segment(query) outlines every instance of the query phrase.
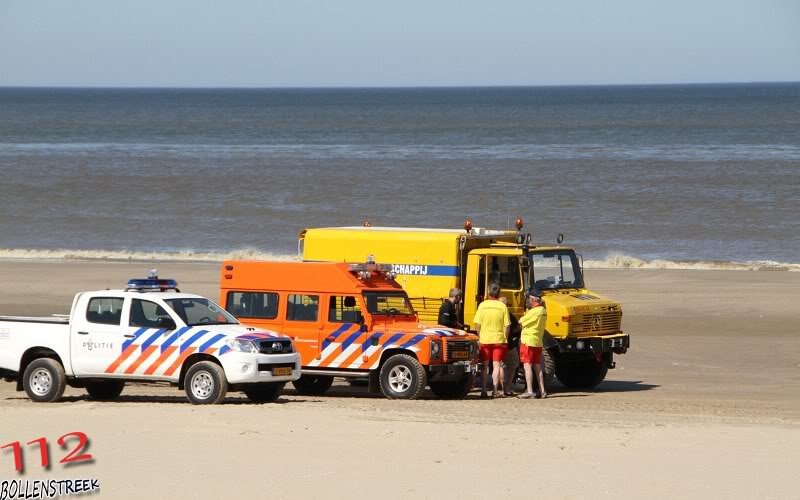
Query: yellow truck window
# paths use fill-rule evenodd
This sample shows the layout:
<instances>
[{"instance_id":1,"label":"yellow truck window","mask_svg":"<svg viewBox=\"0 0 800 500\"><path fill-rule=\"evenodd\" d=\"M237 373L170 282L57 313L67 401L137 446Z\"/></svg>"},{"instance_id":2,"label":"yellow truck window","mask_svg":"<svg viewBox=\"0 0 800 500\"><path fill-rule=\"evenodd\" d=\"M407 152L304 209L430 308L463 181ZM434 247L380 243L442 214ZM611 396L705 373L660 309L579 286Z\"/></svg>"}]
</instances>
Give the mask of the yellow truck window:
<instances>
[{"instance_id":1,"label":"yellow truck window","mask_svg":"<svg viewBox=\"0 0 800 500\"><path fill-rule=\"evenodd\" d=\"M488 279L488 283L497 282L501 289L514 290L518 290L522 288L522 282L520 270L519 261L516 256L492 256L489 258Z\"/></svg>"}]
</instances>

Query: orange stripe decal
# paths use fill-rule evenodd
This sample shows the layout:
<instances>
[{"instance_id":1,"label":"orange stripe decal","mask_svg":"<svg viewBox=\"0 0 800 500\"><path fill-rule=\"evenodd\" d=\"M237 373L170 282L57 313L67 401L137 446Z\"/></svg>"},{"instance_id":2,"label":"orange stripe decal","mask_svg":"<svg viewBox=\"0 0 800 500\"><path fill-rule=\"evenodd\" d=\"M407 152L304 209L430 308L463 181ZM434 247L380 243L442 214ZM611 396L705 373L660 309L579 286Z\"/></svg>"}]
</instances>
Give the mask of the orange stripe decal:
<instances>
[{"instance_id":1,"label":"orange stripe decal","mask_svg":"<svg viewBox=\"0 0 800 500\"><path fill-rule=\"evenodd\" d=\"M152 345L145 349L143 353L125 370L124 374L130 374L134 373L139 366L158 348L158 346Z\"/></svg>"},{"instance_id":2,"label":"orange stripe decal","mask_svg":"<svg viewBox=\"0 0 800 500\"><path fill-rule=\"evenodd\" d=\"M139 349L140 346L138 345L131 344L124 350L116 360L109 365L105 371L105 373L114 373L123 362L134 352Z\"/></svg>"},{"instance_id":3,"label":"orange stripe decal","mask_svg":"<svg viewBox=\"0 0 800 500\"><path fill-rule=\"evenodd\" d=\"M184 360L196 350L196 347L189 347L184 351L180 354L173 364L165 371L164 376L170 376L174 373L177 368L181 366Z\"/></svg>"},{"instance_id":4,"label":"orange stripe decal","mask_svg":"<svg viewBox=\"0 0 800 500\"><path fill-rule=\"evenodd\" d=\"M178 347L171 346L166 349L147 369L144 373L146 375L152 375L163 363Z\"/></svg>"},{"instance_id":5,"label":"orange stripe decal","mask_svg":"<svg viewBox=\"0 0 800 500\"><path fill-rule=\"evenodd\" d=\"M342 361L339 365L341 367L346 367L348 366L361 356L362 356L362 354L360 346L353 352L353 353Z\"/></svg>"}]
</instances>

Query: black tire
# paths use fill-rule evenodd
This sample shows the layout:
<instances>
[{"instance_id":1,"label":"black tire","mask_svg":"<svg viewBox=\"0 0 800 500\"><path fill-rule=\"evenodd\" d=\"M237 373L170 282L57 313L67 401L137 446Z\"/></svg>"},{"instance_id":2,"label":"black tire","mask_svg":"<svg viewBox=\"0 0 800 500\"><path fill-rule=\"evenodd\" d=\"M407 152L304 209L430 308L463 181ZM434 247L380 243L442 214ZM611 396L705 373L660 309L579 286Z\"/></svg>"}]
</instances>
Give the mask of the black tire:
<instances>
[{"instance_id":1,"label":"black tire","mask_svg":"<svg viewBox=\"0 0 800 500\"><path fill-rule=\"evenodd\" d=\"M188 399L194 404L219 404L224 400L228 386L226 377L222 367L210 361L201 361L192 365L187 371L184 380L184 386Z\"/></svg>"},{"instance_id":2,"label":"black tire","mask_svg":"<svg viewBox=\"0 0 800 500\"><path fill-rule=\"evenodd\" d=\"M556 366L556 376L561 383L569 388L582 389L590 389L595 387L603 381L607 374L608 370L608 366L603 359L599 363L593 358L577 362L572 362L558 363Z\"/></svg>"},{"instance_id":3,"label":"black tire","mask_svg":"<svg viewBox=\"0 0 800 500\"><path fill-rule=\"evenodd\" d=\"M413 356L402 354L397 354L392 356L385 362L381 368L379 377L381 390L386 397L393 399L418 399L422 394L427 384L427 376L424 368Z\"/></svg>"},{"instance_id":4,"label":"black tire","mask_svg":"<svg viewBox=\"0 0 800 500\"><path fill-rule=\"evenodd\" d=\"M329 390L333 383L333 376L311 375L302 375L299 379L293 381L292 384L298 393L306 395L321 395Z\"/></svg>"},{"instance_id":5,"label":"black tire","mask_svg":"<svg viewBox=\"0 0 800 500\"><path fill-rule=\"evenodd\" d=\"M556 366L555 359L549 350L543 348L542 355L542 367L544 371L543 376L546 391L549 392L552 385L555 380ZM526 383L524 369L524 364L520 362L513 380L512 385L520 384L523 388L526 388ZM535 373L534 376L534 389L537 393L539 391L537 382L535 380Z\"/></svg>"},{"instance_id":6,"label":"black tire","mask_svg":"<svg viewBox=\"0 0 800 500\"><path fill-rule=\"evenodd\" d=\"M244 386L243 391L250 401L257 403L268 403L276 401L282 393L285 383L281 382L275 382L269 383L248 384Z\"/></svg>"},{"instance_id":7,"label":"black tire","mask_svg":"<svg viewBox=\"0 0 800 500\"><path fill-rule=\"evenodd\" d=\"M471 374L467 374L462 377L462 379L456 381L440 382L429 382L429 386L434 395L441 399L463 399L471 391L475 381L475 377Z\"/></svg>"},{"instance_id":8,"label":"black tire","mask_svg":"<svg viewBox=\"0 0 800 500\"><path fill-rule=\"evenodd\" d=\"M125 385L124 381L110 380L105 381L92 381L86 382L85 388L90 398L96 400L112 400L117 398L123 390Z\"/></svg>"},{"instance_id":9,"label":"black tire","mask_svg":"<svg viewBox=\"0 0 800 500\"><path fill-rule=\"evenodd\" d=\"M552 385L556 378L556 365L554 357L549 350L543 348L542 357L542 367L544 371L543 376L544 381L545 385L545 389L549 392Z\"/></svg>"},{"instance_id":10,"label":"black tire","mask_svg":"<svg viewBox=\"0 0 800 500\"><path fill-rule=\"evenodd\" d=\"M66 377L64 369L60 362L50 358L39 358L32 361L26 368L23 375L23 388L31 400L35 402L57 402L62 396L66 387Z\"/></svg>"}]
</instances>

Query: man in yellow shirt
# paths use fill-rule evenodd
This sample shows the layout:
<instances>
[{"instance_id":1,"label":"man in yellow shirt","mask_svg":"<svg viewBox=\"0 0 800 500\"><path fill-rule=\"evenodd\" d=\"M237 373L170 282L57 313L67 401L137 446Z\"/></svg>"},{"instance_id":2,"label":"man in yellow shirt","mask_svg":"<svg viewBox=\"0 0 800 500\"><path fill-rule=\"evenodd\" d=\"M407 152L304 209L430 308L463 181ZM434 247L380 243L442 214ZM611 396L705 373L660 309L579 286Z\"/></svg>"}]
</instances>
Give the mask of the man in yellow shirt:
<instances>
[{"instance_id":1,"label":"man in yellow shirt","mask_svg":"<svg viewBox=\"0 0 800 500\"><path fill-rule=\"evenodd\" d=\"M491 283L488 288L488 298L479 305L473 320L476 325L476 329L479 335L480 348L483 365L482 388L481 397L487 397L486 387L488 379L488 362L493 361L493 370L492 374L493 386L492 398L497 396L500 382L504 377L502 362L507 350L507 340L511 323L507 306L499 300L500 288L497 283Z\"/></svg>"},{"instance_id":2,"label":"man in yellow shirt","mask_svg":"<svg viewBox=\"0 0 800 500\"><path fill-rule=\"evenodd\" d=\"M526 304L529 309L519 321L522 328L520 344L520 360L523 364L525 372L527 391L518 397L523 399L534 397L533 388L533 371L535 371L542 399L547 397L541 363L542 353L542 338L544 333L547 315L542 299L537 293L530 293L526 300Z\"/></svg>"}]
</instances>

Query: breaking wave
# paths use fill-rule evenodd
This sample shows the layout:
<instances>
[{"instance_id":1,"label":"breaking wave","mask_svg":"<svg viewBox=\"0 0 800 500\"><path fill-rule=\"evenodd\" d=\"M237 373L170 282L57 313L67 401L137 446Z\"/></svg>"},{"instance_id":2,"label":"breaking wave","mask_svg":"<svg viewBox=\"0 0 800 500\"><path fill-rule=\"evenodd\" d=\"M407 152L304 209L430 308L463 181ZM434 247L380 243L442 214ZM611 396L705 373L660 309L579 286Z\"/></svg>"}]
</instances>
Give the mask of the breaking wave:
<instances>
[{"instance_id":1,"label":"breaking wave","mask_svg":"<svg viewBox=\"0 0 800 500\"><path fill-rule=\"evenodd\" d=\"M677 261L657 259L647 260L622 254L612 254L601 260L586 259L583 267L594 269L671 269L694 270L726 270L749 271L789 271L800 272L800 263L784 263L764 260L754 261Z\"/></svg>"},{"instance_id":2,"label":"breaking wave","mask_svg":"<svg viewBox=\"0 0 800 500\"><path fill-rule=\"evenodd\" d=\"M300 260L296 255L273 253L249 248L222 252L207 252L188 250L184 250L172 252L156 251L93 250L55 249L0 249L0 260L38 260L57 261L61 260L70 261L125 261L137 262L146 261L197 262L217 262L228 259L279 260L283 261Z\"/></svg>"},{"instance_id":3,"label":"breaking wave","mask_svg":"<svg viewBox=\"0 0 800 500\"><path fill-rule=\"evenodd\" d=\"M240 259L294 261L299 260L298 255L269 252L251 248L245 248L230 251L208 252L185 250L171 252L159 251L89 250L59 249L0 249L0 260L84 261L139 262L166 261L173 262L217 262L227 259ZM711 270L764 271L783 271L800 272L800 263L784 263L772 261L678 261L658 259L647 260L622 254L610 254L604 259L585 259L584 266L588 269L654 269Z\"/></svg>"}]
</instances>

